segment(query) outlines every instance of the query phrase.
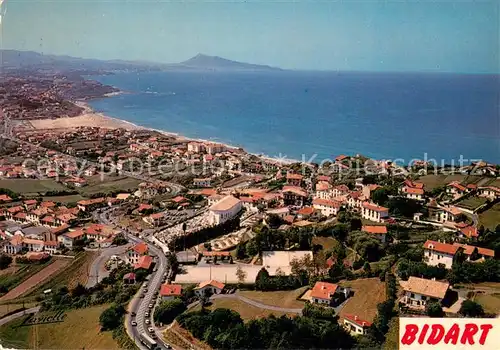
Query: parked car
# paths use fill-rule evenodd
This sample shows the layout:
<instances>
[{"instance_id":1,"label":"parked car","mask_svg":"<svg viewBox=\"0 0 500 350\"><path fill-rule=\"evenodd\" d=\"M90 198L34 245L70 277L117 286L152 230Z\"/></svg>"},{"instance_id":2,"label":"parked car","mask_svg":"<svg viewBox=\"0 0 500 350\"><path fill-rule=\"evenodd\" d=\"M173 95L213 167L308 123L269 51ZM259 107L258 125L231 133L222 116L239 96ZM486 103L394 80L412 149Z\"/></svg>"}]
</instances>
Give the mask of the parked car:
<instances>
[{"instance_id":1,"label":"parked car","mask_svg":"<svg viewBox=\"0 0 500 350\"><path fill-rule=\"evenodd\" d=\"M150 324L150 320L148 319L146 319L145 322L145 324L149 325Z\"/></svg>"},{"instance_id":2,"label":"parked car","mask_svg":"<svg viewBox=\"0 0 500 350\"><path fill-rule=\"evenodd\" d=\"M131 316L134 317L136 316L136 313L135 312L131 312Z\"/></svg>"},{"instance_id":3,"label":"parked car","mask_svg":"<svg viewBox=\"0 0 500 350\"><path fill-rule=\"evenodd\" d=\"M142 293L141 295L140 293L140 298L144 298L145 296L146 295Z\"/></svg>"},{"instance_id":4,"label":"parked car","mask_svg":"<svg viewBox=\"0 0 500 350\"><path fill-rule=\"evenodd\" d=\"M149 317L149 313L147 310L145 313L145 317Z\"/></svg>"},{"instance_id":5,"label":"parked car","mask_svg":"<svg viewBox=\"0 0 500 350\"><path fill-rule=\"evenodd\" d=\"M149 333L154 333L154 329L151 327L149 327L148 330Z\"/></svg>"},{"instance_id":6,"label":"parked car","mask_svg":"<svg viewBox=\"0 0 500 350\"><path fill-rule=\"evenodd\" d=\"M131 324L133 326L137 326L137 322L136 321L132 321Z\"/></svg>"},{"instance_id":7,"label":"parked car","mask_svg":"<svg viewBox=\"0 0 500 350\"><path fill-rule=\"evenodd\" d=\"M147 306L151 309L152 309L154 305L151 303Z\"/></svg>"}]
</instances>

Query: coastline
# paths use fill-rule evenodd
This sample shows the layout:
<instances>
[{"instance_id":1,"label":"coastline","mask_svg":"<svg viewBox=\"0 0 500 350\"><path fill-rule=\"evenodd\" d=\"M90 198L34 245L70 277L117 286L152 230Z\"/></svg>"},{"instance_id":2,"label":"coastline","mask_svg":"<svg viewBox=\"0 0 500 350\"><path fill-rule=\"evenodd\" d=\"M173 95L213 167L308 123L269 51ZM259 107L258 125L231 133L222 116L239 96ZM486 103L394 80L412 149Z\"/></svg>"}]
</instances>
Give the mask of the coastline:
<instances>
[{"instance_id":1,"label":"coastline","mask_svg":"<svg viewBox=\"0 0 500 350\"><path fill-rule=\"evenodd\" d=\"M79 127L98 127L108 129L116 129L121 128L127 130L147 130L157 132L169 137L173 137L183 142L218 143L229 149L236 150L240 149L244 152L258 157L265 161L286 164L290 164L300 162L300 160L290 159L279 159L266 155L247 152L244 148L235 146L222 142L218 142L211 140L192 138L173 132L151 128L135 124L131 122L116 118L94 111L90 105L85 101L71 101L85 110L81 115L74 117L65 117L54 119L47 119L25 120L24 122L29 123L33 129L39 130L62 129L67 129ZM113 92L104 96L105 98L122 94L122 92Z\"/></svg>"}]
</instances>

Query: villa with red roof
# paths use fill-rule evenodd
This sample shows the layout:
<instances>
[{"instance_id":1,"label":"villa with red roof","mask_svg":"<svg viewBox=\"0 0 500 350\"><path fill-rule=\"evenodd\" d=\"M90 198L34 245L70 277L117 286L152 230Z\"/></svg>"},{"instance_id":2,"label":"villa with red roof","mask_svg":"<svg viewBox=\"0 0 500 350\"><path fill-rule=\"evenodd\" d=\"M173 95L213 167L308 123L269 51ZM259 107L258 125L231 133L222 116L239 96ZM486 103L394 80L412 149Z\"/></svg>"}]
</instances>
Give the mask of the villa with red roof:
<instances>
[{"instance_id":1,"label":"villa with red roof","mask_svg":"<svg viewBox=\"0 0 500 350\"><path fill-rule=\"evenodd\" d=\"M348 288L341 287L336 284L325 282L316 282L310 293L311 298L311 302L318 304L329 306L336 304L339 301L344 299L348 297L350 293L350 289Z\"/></svg>"},{"instance_id":2,"label":"villa with red roof","mask_svg":"<svg viewBox=\"0 0 500 350\"><path fill-rule=\"evenodd\" d=\"M138 263L140 257L148 254L149 250L147 243L141 242L132 247L128 249L127 254L127 259L129 264L134 264Z\"/></svg>"},{"instance_id":3,"label":"villa with red roof","mask_svg":"<svg viewBox=\"0 0 500 350\"><path fill-rule=\"evenodd\" d=\"M458 247L463 248L463 252L467 257L467 261L480 262L482 262L487 259L493 259L495 256L495 251L490 249L464 244L456 243L456 241L453 245ZM473 256L475 252L477 259L475 260L470 259L473 257Z\"/></svg>"},{"instance_id":4,"label":"villa with red roof","mask_svg":"<svg viewBox=\"0 0 500 350\"><path fill-rule=\"evenodd\" d=\"M382 207L372 203L368 202L364 202L362 206L362 212L361 210L362 218L376 222L382 222L384 218L385 219L389 217L388 210L389 212L388 208Z\"/></svg>"},{"instance_id":5,"label":"villa with red roof","mask_svg":"<svg viewBox=\"0 0 500 350\"><path fill-rule=\"evenodd\" d=\"M446 193L454 195L462 195L466 193L467 192L467 188L458 182L456 181L454 181L446 185Z\"/></svg>"},{"instance_id":6,"label":"villa with red roof","mask_svg":"<svg viewBox=\"0 0 500 350\"><path fill-rule=\"evenodd\" d=\"M140 256L137 262L137 263L134 264L134 269L139 269L150 270L151 267L153 262L153 258L151 256L147 255L142 255L144 256Z\"/></svg>"},{"instance_id":7,"label":"villa with red roof","mask_svg":"<svg viewBox=\"0 0 500 350\"><path fill-rule=\"evenodd\" d=\"M1 195L0 196L0 203L7 203L12 201L12 198L7 195L3 194Z\"/></svg>"},{"instance_id":8,"label":"villa with red roof","mask_svg":"<svg viewBox=\"0 0 500 350\"><path fill-rule=\"evenodd\" d=\"M179 297L179 299L182 295L182 286L178 284L162 284L160 290L160 295L163 301L170 300L175 299L173 298Z\"/></svg>"},{"instance_id":9,"label":"villa with red roof","mask_svg":"<svg viewBox=\"0 0 500 350\"><path fill-rule=\"evenodd\" d=\"M381 225L377 226L373 225L364 225L366 226L362 226L362 231L378 239L383 243L387 242L386 241L387 227Z\"/></svg>"},{"instance_id":10,"label":"villa with red roof","mask_svg":"<svg viewBox=\"0 0 500 350\"><path fill-rule=\"evenodd\" d=\"M296 186L300 187L302 185L303 177L302 175L298 174L291 173L287 173L286 178L287 184L292 186Z\"/></svg>"},{"instance_id":11,"label":"villa with red roof","mask_svg":"<svg viewBox=\"0 0 500 350\"><path fill-rule=\"evenodd\" d=\"M488 198L492 200L494 200L498 198L500 198L500 188L498 187L492 186L488 186L486 187L479 187L478 192L478 194L479 196Z\"/></svg>"},{"instance_id":12,"label":"villa with red roof","mask_svg":"<svg viewBox=\"0 0 500 350\"><path fill-rule=\"evenodd\" d=\"M343 314L343 324L346 330L350 332L353 335L364 335L372 324L372 322L365 320L362 319L356 315L349 314L345 314L344 316Z\"/></svg>"},{"instance_id":13,"label":"villa with red roof","mask_svg":"<svg viewBox=\"0 0 500 350\"><path fill-rule=\"evenodd\" d=\"M291 205L302 206L304 201L307 197L307 192L300 187L296 186L292 186L290 185L288 186L284 186L282 190L284 204L287 205Z\"/></svg>"},{"instance_id":14,"label":"villa with red roof","mask_svg":"<svg viewBox=\"0 0 500 350\"><path fill-rule=\"evenodd\" d=\"M215 280L211 280L209 281L201 282L194 290L195 294L199 297L209 294L220 294L223 290L225 286L225 284Z\"/></svg>"},{"instance_id":15,"label":"villa with red roof","mask_svg":"<svg viewBox=\"0 0 500 350\"><path fill-rule=\"evenodd\" d=\"M402 193L405 194L406 198L422 201L420 200L424 200L424 192L423 188L419 188L415 187L404 186L401 190Z\"/></svg>"},{"instance_id":16,"label":"villa with red roof","mask_svg":"<svg viewBox=\"0 0 500 350\"><path fill-rule=\"evenodd\" d=\"M400 285L404 291L404 295L399 301L409 307L417 309L425 309L428 302L442 302L446 295L450 286L448 282L442 282L415 277L411 276L407 281L400 281Z\"/></svg>"},{"instance_id":17,"label":"villa with red roof","mask_svg":"<svg viewBox=\"0 0 500 350\"><path fill-rule=\"evenodd\" d=\"M456 254L460 247L452 244L438 242L438 241L427 240L423 245L424 253L424 260L427 265L436 266L439 264L443 264L447 269L451 269L453 264L454 258Z\"/></svg>"}]
</instances>

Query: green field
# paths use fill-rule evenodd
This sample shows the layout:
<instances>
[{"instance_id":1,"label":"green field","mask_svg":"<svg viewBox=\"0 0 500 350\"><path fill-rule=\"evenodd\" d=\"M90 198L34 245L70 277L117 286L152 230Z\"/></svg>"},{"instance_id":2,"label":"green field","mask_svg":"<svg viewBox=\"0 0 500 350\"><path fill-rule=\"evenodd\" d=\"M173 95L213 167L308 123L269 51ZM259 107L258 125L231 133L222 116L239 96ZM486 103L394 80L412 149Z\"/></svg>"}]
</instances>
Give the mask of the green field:
<instances>
[{"instance_id":1,"label":"green field","mask_svg":"<svg viewBox=\"0 0 500 350\"><path fill-rule=\"evenodd\" d=\"M499 223L500 225L500 203L498 203L494 205L494 206L487 210L479 214L479 221L482 226L483 224L485 228L490 228L488 229L494 230Z\"/></svg>"},{"instance_id":2,"label":"green field","mask_svg":"<svg viewBox=\"0 0 500 350\"><path fill-rule=\"evenodd\" d=\"M475 301L482 305L484 309L487 313L499 314L500 312L500 293L497 293L493 294L479 294L475 297Z\"/></svg>"},{"instance_id":3,"label":"green field","mask_svg":"<svg viewBox=\"0 0 500 350\"><path fill-rule=\"evenodd\" d=\"M27 279L42 270L53 262L51 260L43 264L35 264L19 265L9 273L5 273L0 276L0 285L8 289L9 290L13 289Z\"/></svg>"},{"instance_id":4,"label":"green field","mask_svg":"<svg viewBox=\"0 0 500 350\"><path fill-rule=\"evenodd\" d=\"M135 179L127 177L121 176L105 176L102 182L99 174L93 177L88 180L89 185L82 188L80 192L83 196L87 196L93 194L101 192L116 191L126 191L136 189L142 181Z\"/></svg>"},{"instance_id":5,"label":"green field","mask_svg":"<svg viewBox=\"0 0 500 350\"><path fill-rule=\"evenodd\" d=\"M479 207L487 202L486 198L480 197L470 196L472 197L467 198L456 203L456 205L467 209L473 210Z\"/></svg>"},{"instance_id":6,"label":"green field","mask_svg":"<svg viewBox=\"0 0 500 350\"><path fill-rule=\"evenodd\" d=\"M7 347L38 349L119 349L118 344L113 340L111 332L100 332L99 317L102 311L106 309L108 305L101 306L75 310L70 310L66 312L67 316L63 322L42 325L30 326L19 326L25 318L21 318L6 324L0 327L0 337L2 346Z\"/></svg>"},{"instance_id":7,"label":"green field","mask_svg":"<svg viewBox=\"0 0 500 350\"><path fill-rule=\"evenodd\" d=\"M427 175L420 177L417 181L425 184L425 190L431 190L437 187L443 186L453 181L458 181L458 182L467 184L479 182L483 177L479 176L472 176L456 174L457 175L443 175Z\"/></svg>"},{"instance_id":8,"label":"green field","mask_svg":"<svg viewBox=\"0 0 500 350\"><path fill-rule=\"evenodd\" d=\"M67 189L67 188L53 180L47 179L48 180L26 179L4 179L0 181L0 188L6 188L11 190L17 193L23 194L34 193L32 194L40 193L44 193L48 191L58 191Z\"/></svg>"}]
</instances>

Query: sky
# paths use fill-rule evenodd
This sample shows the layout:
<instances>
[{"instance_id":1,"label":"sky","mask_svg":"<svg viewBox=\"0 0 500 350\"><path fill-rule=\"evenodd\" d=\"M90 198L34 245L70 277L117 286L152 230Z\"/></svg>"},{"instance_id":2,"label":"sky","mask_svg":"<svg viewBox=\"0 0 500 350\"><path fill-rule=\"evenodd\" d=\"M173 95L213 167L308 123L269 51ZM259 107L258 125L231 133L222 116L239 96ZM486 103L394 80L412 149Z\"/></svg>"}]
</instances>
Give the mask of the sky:
<instances>
[{"instance_id":1,"label":"sky","mask_svg":"<svg viewBox=\"0 0 500 350\"><path fill-rule=\"evenodd\" d=\"M183 61L199 53L245 62L270 65L288 69L376 71L428 71L470 73L500 73L500 0L384 1L373 0L359 1L264 1L211 1L85 0L5 0L4 5L7 11L2 22L2 48L7 48L91 58L141 60L170 63Z\"/></svg>"}]
</instances>

